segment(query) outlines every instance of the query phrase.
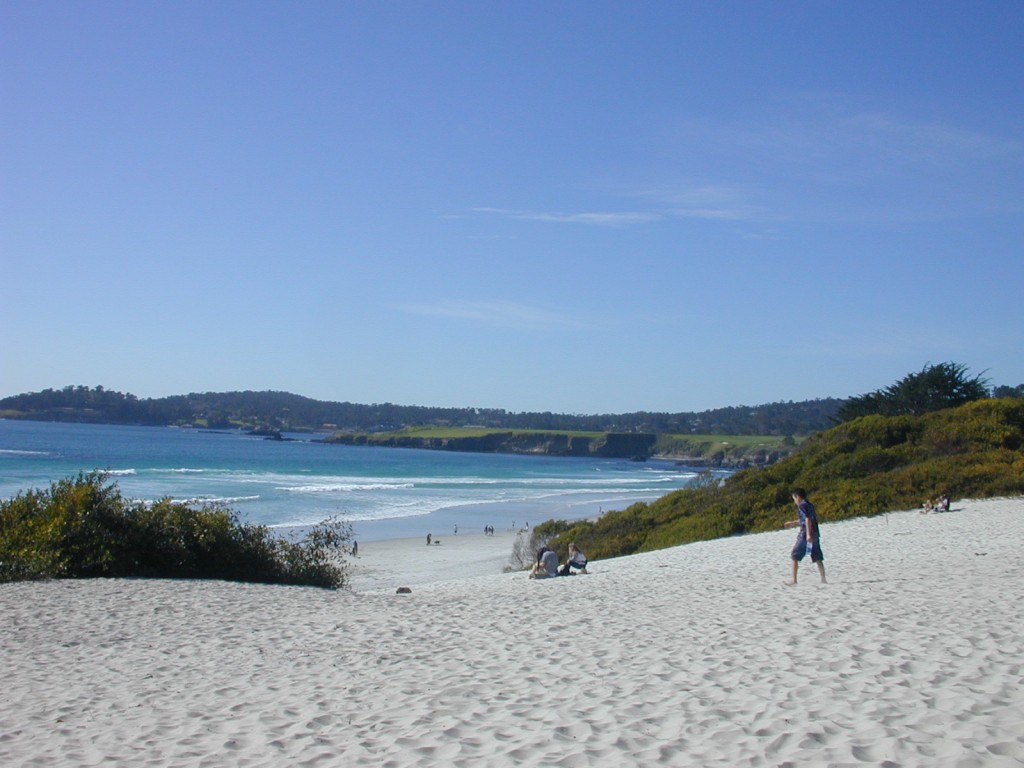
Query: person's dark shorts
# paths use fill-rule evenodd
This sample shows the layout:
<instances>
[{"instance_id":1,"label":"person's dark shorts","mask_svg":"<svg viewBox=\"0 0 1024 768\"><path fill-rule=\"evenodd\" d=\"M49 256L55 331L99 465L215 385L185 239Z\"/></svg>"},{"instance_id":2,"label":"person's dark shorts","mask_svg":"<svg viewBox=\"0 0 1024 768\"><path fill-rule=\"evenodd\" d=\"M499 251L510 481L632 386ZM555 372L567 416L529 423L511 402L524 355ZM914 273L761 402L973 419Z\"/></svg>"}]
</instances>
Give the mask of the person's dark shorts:
<instances>
[{"instance_id":1,"label":"person's dark shorts","mask_svg":"<svg viewBox=\"0 0 1024 768\"><path fill-rule=\"evenodd\" d=\"M801 535L798 539L791 553L791 558L795 561L801 561L804 557L806 553L806 540ZM823 553L820 546L820 540L816 540L812 546L811 557L812 562L820 562L824 560Z\"/></svg>"}]
</instances>

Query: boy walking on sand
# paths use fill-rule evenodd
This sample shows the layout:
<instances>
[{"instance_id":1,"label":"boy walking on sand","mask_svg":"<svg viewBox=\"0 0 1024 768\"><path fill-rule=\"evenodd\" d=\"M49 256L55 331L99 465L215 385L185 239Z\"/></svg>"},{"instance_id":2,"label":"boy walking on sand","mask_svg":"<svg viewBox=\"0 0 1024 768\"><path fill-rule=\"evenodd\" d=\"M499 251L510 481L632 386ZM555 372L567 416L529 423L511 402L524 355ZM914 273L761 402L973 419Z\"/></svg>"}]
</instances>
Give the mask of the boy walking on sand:
<instances>
[{"instance_id":1,"label":"boy walking on sand","mask_svg":"<svg viewBox=\"0 0 1024 768\"><path fill-rule=\"evenodd\" d=\"M796 585L797 581L798 567L805 554L810 554L811 560L817 565L822 583L827 583L823 559L823 554L820 544L820 531L815 508L807 499L806 491L801 488L795 488L792 493L792 497L797 507L798 519L789 521L784 524L784 528L799 527L799 535L791 553L792 563L792 579L787 585Z\"/></svg>"}]
</instances>

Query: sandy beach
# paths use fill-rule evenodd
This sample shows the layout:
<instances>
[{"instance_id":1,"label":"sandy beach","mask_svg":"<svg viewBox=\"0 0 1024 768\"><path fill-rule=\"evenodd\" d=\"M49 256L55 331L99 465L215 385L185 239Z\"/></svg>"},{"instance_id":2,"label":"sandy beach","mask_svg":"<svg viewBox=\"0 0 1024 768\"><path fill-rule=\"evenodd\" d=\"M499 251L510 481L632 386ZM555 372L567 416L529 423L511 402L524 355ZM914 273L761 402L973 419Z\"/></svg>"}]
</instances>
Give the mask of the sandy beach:
<instances>
[{"instance_id":1,"label":"sandy beach","mask_svg":"<svg viewBox=\"0 0 1024 768\"><path fill-rule=\"evenodd\" d=\"M1022 766L1024 754L1024 498L955 502L951 512L926 515L911 510L821 526L830 584L820 585L814 568L804 565L798 586L786 588L793 531L751 535L594 563L589 575L537 581L501 572L514 535L444 537L436 548L418 540L361 543L350 591L186 581L94 580L0 585L0 635L4 681L0 691L0 766L889 766Z\"/></svg>"},{"instance_id":2,"label":"sandy beach","mask_svg":"<svg viewBox=\"0 0 1024 768\"><path fill-rule=\"evenodd\" d=\"M358 557L350 560L350 589L362 593L383 590L394 592L397 587L458 580L500 574L510 562L510 557L517 538L521 536L528 542L530 531L495 530L495 535L466 534L432 537L432 543L428 548L425 538L392 539L359 543Z\"/></svg>"}]
</instances>

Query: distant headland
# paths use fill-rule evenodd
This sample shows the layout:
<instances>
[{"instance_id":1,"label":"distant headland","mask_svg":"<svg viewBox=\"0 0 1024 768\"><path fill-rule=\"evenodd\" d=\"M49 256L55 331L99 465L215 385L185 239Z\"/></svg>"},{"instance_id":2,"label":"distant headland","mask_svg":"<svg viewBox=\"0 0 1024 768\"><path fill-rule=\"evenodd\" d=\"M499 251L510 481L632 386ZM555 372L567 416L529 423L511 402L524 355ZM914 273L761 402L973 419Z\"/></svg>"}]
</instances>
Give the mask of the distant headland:
<instances>
[{"instance_id":1,"label":"distant headland","mask_svg":"<svg viewBox=\"0 0 1024 768\"><path fill-rule=\"evenodd\" d=\"M328 443L423 448L441 450L619 458L642 460L655 456L670 458L692 466L737 467L768 464L791 452L803 437L827 428L844 401L836 398L730 407L698 412L643 412L589 415L521 412L490 408L450 408L321 401L285 392L251 391L193 394L147 399L99 387L70 386L0 398L0 418L84 423L190 427L208 430L241 430L279 440L287 433L321 434Z\"/></svg>"},{"instance_id":2,"label":"distant headland","mask_svg":"<svg viewBox=\"0 0 1024 768\"><path fill-rule=\"evenodd\" d=\"M833 426L833 417L845 400L833 398L726 407L698 412L646 412L584 415L543 412L514 412L503 409L470 407L459 408L321 401L285 392L259 391L206 392L149 399L101 387L68 386L0 398L0 418L160 426L192 426L213 429L275 429L283 431L356 432L374 433L394 431L413 426L452 427L476 427L501 430L549 430L586 432L763 435L807 435Z\"/></svg>"}]
</instances>

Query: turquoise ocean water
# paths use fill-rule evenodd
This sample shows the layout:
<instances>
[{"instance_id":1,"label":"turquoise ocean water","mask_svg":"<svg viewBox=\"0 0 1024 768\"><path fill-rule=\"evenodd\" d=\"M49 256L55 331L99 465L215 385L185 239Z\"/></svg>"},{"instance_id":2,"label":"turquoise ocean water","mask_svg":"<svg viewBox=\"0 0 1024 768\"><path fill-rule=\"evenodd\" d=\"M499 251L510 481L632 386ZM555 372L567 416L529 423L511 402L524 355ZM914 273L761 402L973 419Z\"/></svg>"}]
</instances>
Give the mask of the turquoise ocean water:
<instances>
[{"instance_id":1,"label":"turquoise ocean water","mask_svg":"<svg viewBox=\"0 0 1024 768\"><path fill-rule=\"evenodd\" d=\"M294 435L295 441L273 441L234 432L225 433L173 428L70 424L0 420L0 498L9 498L24 490L48 487L52 481L94 470L108 470L126 497L147 500L169 497L179 500L223 502L239 512L244 520L275 527L308 526L334 514L350 519L357 539L367 540L452 534L457 525L461 532L480 533L487 524L499 529L532 525L550 518L577 519L657 498L692 481L697 471L656 459L645 463L615 460L486 454L330 445L316 442L316 436Z\"/></svg>"}]
</instances>

